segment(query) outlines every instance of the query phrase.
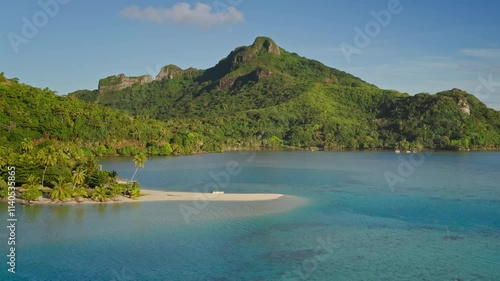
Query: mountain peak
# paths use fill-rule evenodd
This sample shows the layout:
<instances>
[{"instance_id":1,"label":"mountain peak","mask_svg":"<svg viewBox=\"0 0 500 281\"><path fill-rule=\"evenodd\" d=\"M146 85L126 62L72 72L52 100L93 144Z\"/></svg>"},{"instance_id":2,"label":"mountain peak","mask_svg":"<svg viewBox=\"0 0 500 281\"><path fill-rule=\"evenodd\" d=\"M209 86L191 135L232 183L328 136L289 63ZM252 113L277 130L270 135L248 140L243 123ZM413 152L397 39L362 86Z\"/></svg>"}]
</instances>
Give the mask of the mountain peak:
<instances>
[{"instance_id":1,"label":"mountain peak","mask_svg":"<svg viewBox=\"0 0 500 281\"><path fill-rule=\"evenodd\" d=\"M277 55L280 55L281 53L279 46L270 38L268 37L259 36L261 37L257 37L251 47L252 49L257 51L258 52L264 49L269 53Z\"/></svg>"},{"instance_id":2,"label":"mountain peak","mask_svg":"<svg viewBox=\"0 0 500 281\"><path fill-rule=\"evenodd\" d=\"M262 54L272 54L277 56L281 56L281 50L277 44L270 38L266 37L257 37L254 42L251 46L245 46L236 48L230 55L230 58L232 55L232 63L234 67L242 63L253 59L260 56Z\"/></svg>"}]
</instances>

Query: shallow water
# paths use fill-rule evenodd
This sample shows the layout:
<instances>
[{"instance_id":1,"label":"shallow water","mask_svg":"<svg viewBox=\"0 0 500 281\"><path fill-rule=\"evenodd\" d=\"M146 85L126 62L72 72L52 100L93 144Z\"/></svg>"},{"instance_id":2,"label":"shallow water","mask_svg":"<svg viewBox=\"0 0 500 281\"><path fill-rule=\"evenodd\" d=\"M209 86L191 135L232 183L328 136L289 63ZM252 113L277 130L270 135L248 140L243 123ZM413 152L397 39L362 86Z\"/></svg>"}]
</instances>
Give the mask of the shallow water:
<instances>
[{"instance_id":1,"label":"shallow water","mask_svg":"<svg viewBox=\"0 0 500 281\"><path fill-rule=\"evenodd\" d=\"M258 152L254 154L248 152L200 155L187 157L151 158L136 176L144 188L183 191L195 191L213 187L218 182L229 192L283 193L289 195L279 200L263 202L168 202L75 206L18 206L17 253L16 275L7 274L5 262L0 275L1 280L500 280L500 152L464 153L435 153L431 155L397 155L387 152ZM131 158L106 158L101 161L106 169L117 170L122 177L130 177L134 170ZM391 187L385 179L388 174L398 176L399 182ZM239 172L225 177L228 163ZM411 164L409 169L397 170L406 161ZM2 251L6 263L7 245L2 242Z\"/></svg>"}]
</instances>

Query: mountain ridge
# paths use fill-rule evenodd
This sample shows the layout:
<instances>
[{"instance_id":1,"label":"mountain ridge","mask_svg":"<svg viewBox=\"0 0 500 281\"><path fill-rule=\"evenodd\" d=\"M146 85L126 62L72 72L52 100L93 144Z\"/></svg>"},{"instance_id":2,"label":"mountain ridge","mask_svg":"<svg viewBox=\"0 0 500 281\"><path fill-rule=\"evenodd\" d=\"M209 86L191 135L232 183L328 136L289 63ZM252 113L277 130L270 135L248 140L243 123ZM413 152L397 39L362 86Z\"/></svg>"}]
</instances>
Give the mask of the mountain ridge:
<instances>
[{"instance_id":1,"label":"mountain ridge","mask_svg":"<svg viewBox=\"0 0 500 281\"><path fill-rule=\"evenodd\" d=\"M223 89L231 87L240 78L247 76L269 76L276 73L293 72L302 66L310 68L315 68L319 71L325 74L319 78L317 73L315 79L323 79L323 82L335 84L340 82L338 76L347 76L353 85L366 85L375 86L364 81L343 71L326 66L319 61L303 58L294 53L290 53L280 47L269 37L260 36L256 38L250 46L241 46L236 48L214 66L204 70L202 70L191 67L184 69L172 64L162 67L155 79L149 79L150 75L146 75L135 77L129 77L122 74L113 75L99 80L98 89L100 93L111 90L121 90L133 86L135 83L142 84L150 83L154 81L169 80L177 76L190 75L197 76L196 81L201 83L209 81L216 83L218 87ZM279 64L280 60L276 60L273 64L268 66L258 58L269 59L267 55L279 57L283 55L288 58L292 63L299 64L284 70ZM257 61L252 63L252 59ZM310 75L314 78L314 73Z\"/></svg>"}]
</instances>

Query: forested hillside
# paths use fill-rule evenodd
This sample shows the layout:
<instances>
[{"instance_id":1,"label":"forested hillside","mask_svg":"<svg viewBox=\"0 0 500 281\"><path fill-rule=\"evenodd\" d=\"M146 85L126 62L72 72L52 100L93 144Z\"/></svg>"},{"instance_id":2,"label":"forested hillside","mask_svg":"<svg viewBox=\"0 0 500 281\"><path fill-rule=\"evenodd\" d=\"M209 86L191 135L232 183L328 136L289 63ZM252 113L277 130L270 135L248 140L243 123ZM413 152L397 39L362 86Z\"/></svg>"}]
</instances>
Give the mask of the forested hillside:
<instances>
[{"instance_id":1,"label":"forested hillside","mask_svg":"<svg viewBox=\"0 0 500 281\"><path fill-rule=\"evenodd\" d=\"M251 46L237 48L213 67L206 70L182 69L171 65L164 68L155 81L121 85L119 75L101 79L99 90L75 92L69 95L85 101L127 111L136 116L147 116L166 122L172 131L191 138L172 138L170 142L178 148L190 142L188 151L216 151L230 148L291 146L298 147L318 147L324 149L420 149L424 148L458 150L477 149L496 149L500 147L500 113L488 108L475 97L463 91L456 89L434 95L422 94L412 96L394 91L380 89L352 75L279 48L272 39L259 36ZM110 85L110 80L115 88L104 87Z\"/></svg>"},{"instance_id":2,"label":"forested hillside","mask_svg":"<svg viewBox=\"0 0 500 281\"><path fill-rule=\"evenodd\" d=\"M160 149L164 149L165 154L170 154L171 150L168 144L172 136L164 123L142 116L132 116L128 113L81 101L73 97L67 97L59 96L48 89L41 89L20 83L15 80L5 78L2 73L0 77L0 105L2 109L0 116L0 146L14 148L20 148L22 142L28 140L36 145L43 142L56 143L65 143L70 142L89 149L99 154L119 154L129 155L137 153L139 148L154 144ZM164 147L165 143L169 147Z\"/></svg>"},{"instance_id":3,"label":"forested hillside","mask_svg":"<svg viewBox=\"0 0 500 281\"><path fill-rule=\"evenodd\" d=\"M139 183L124 184L117 181L117 173L100 169L96 156L108 154L136 155L133 162L139 167L147 159L142 151L146 150L153 154L169 155L172 151L169 143L171 136L162 122L144 117L132 117L127 113L97 105L89 104L74 98L58 96L50 90L36 88L20 83L15 79L7 79L0 73L0 121L2 125L0 131L0 199L8 197L21 199L25 202L37 201L43 197L55 201L75 200L80 202L86 198L102 202L110 199L114 200L123 195L136 199L140 194ZM15 184L15 189L9 184Z\"/></svg>"}]
</instances>

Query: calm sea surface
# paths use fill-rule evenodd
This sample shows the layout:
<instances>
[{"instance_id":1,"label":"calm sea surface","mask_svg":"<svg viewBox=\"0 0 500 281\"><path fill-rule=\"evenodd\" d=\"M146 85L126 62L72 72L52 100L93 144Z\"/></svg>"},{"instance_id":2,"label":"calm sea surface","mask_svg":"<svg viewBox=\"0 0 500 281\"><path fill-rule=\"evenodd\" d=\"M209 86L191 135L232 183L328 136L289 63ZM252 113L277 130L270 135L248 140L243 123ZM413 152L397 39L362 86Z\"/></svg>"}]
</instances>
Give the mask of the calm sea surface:
<instances>
[{"instance_id":1,"label":"calm sea surface","mask_svg":"<svg viewBox=\"0 0 500 281\"><path fill-rule=\"evenodd\" d=\"M6 226L0 232L2 262L0 280L216 280L220 281L263 280L500 280L500 152L465 153L401 154L382 152L302 152L273 152L209 154L189 157L150 158L136 176L143 188L182 191L212 189L219 183L227 193L281 193L289 195L275 201L261 202L167 202L74 206L18 206L16 274L7 273L7 259ZM116 170L122 178L132 177L134 167L131 158L106 158L101 160L105 169ZM6 204L0 203L2 224L7 225Z\"/></svg>"}]
</instances>

